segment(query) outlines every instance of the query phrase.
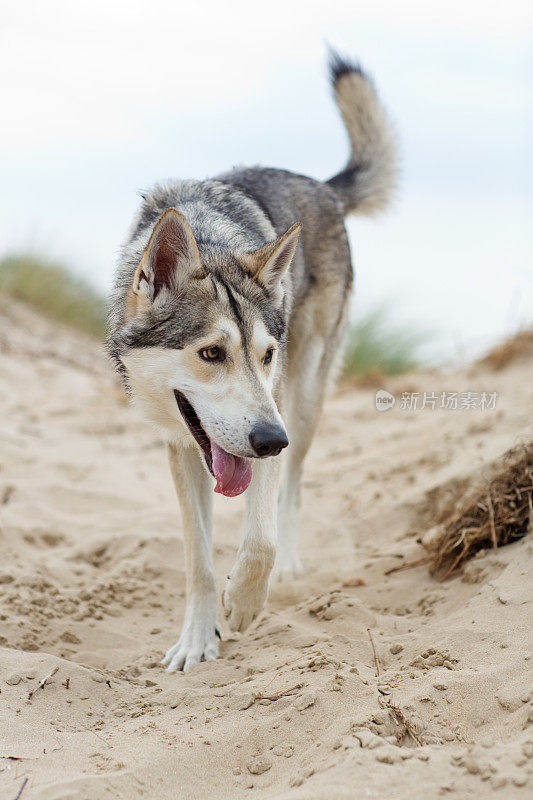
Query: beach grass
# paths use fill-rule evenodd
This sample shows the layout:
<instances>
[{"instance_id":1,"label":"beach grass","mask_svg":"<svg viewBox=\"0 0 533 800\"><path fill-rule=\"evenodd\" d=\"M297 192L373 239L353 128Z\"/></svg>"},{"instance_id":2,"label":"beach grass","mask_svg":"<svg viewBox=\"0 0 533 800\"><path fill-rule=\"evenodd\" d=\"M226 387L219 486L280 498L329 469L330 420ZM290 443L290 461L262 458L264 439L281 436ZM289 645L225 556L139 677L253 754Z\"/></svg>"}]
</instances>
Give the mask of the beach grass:
<instances>
[{"instance_id":1,"label":"beach grass","mask_svg":"<svg viewBox=\"0 0 533 800\"><path fill-rule=\"evenodd\" d=\"M40 258L31 254L15 254L6 256L0 259L0 291L16 299L32 306L50 318L100 339L104 339L106 328L106 299L84 279L76 275L64 265Z\"/></svg>"},{"instance_id":2,"label":"beach grass","mask_svg":"<svg viewBox=\"0 0 533 800\"><path fill-rule=\"evenodd\" d=\"M370 382L382 376L392 376L404 374L420 368L424 362L420 352L421 346L427 341L428 335L418 328L391 322L388 306L380 306L365 313L350 325L344 357L343 374L344 378L354 378L360 382Z\"/></svg>"}]
</instances>

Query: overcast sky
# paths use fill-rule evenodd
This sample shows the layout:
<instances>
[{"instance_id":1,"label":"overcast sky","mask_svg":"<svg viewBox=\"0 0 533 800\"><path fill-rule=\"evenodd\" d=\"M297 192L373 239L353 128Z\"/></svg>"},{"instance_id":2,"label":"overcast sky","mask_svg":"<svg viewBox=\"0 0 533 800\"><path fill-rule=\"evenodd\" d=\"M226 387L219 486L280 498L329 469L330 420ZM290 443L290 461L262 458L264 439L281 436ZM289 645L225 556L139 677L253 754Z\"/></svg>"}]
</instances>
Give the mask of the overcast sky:
<instances>
[{"instance_id":1,"label":"overcast sky","mask_svg":"<svg viewBox=\"0 0 533 800\"><path fill-rule=\"evenodd\" d=\"M109 287L117 251L138 201L137 192L155 181L171 177L209 177L239 163L278 166L325 179L338 171L348 157L347 144L325 75L325 41L361 61L374 78L397 129L402 159L402 178L396 202L386 215L370 220L357 217L348 222L358 280L354 313L388 301L393 317L436 332L432 351L450 357L474 352L522 324L533 322L532 163L533 114L530 5L519 0L505 2L396 0L309 2L167 2L53 1L39 4L22 0L3 11L0 45L4 116L0 131L0 253L29 248L66 262L102 288Z\"/></svg>"}]
</instances>

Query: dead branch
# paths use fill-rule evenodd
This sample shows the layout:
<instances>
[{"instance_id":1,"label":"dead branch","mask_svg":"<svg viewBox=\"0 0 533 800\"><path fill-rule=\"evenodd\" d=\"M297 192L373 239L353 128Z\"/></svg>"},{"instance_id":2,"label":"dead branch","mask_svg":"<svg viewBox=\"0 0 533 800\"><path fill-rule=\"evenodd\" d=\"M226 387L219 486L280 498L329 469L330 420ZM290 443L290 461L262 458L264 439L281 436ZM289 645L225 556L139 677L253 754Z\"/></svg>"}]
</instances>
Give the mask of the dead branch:
<instances>
[{"instance_id":1,"label":"dead branch","mask_svg":"<svg viewBox=\"0 0 533 800\"><path fill-rule=\"evenodd\" d=\"M429 556L424 556L415 560L398 565L388 569L384 573L384 575L389 575L401 571L419 566L428 563L430 559Z\"/></svg>"},{"instance_id":2,"label":"dead branch","mask_svg":"<svg viewBox=\"0 0 533 800\"><path fill-rule=\"evenodd\" d=\"M15 800L19 800L25 787L28 782L29 778L27 776L23 781L23 782L17 794L14 799Z\"/></svg>"},{"instance_id":3,"label":"dead branch","mask_svg":"<svg viewBox=\"0 0 533 800\"><path fill-rule=\"evenodd\" d=\"M376 676L380 678L381 670L381 666L379 658L377 652L372 634L370 628L367 628L367 632L370 640L374 657L376 670Z\"/></svg>"},{"instance_id":4,"label":"dead branch","mask_svg":"<svg viewBox=\"0 0 533 800\"><path fill-rule=\"evenodd\" d=\"M403 724L405 728L417 746L423 746L423 744L403 711L389 698L379 694L378 698L378 702L381 707L387 710L392 719L397 726ZM376 672L376 676L379 678L381 674L381 665L370 628L366 628L368 633L372 647L375 662Z\"/></svg>"},{"instance_id":5,"label":"dead branch","mask_svg":"<svg viewBox=\"0 0 533 800\"><path fill-rule=\"evenodd\" d=\"M266 695L256 694L254 700L266 700L275 701L281 698L281 697L291 695L295 691L302 688L304 684L300 683L288 689L278 691L270 695Z\"/></svg>"},{"instance_id":6,"label":"dead branch","mask_svg":"<svg viewBox=\"0 0 533 800\"><path fill-rule=\"evenodd\" d=\"M31 700L36 691L43 688L46 685L47 681L57 673L59 669L59 665L56 665L50 673L46 677L42 679L36 687L30 691L28 696L28 700Z\"/></svg>"},{"instance_id":7,"label":"dead branch","mask_svg":"<svg viewBox=\"0 0 533 800\"><path fill-rule=\"evenodd\" d=\"M381 696L379 696L378 701L382 708L386 709L397 726L398 725L403 724L408 733L416 744L418 746L423 746L422 742L412 725L400 707L395 704L388 698Z\"/></svg>"},{"instance_id":8,"label":"dead branch","mask_svg":"<svg viewBox=\"0 0 533 800\"><path fill-rule=\"evenodd\" d=\"M495 551L498 547L495 526L494 514L494 510L491 498L489 492L487 496L487 505L490 517L491 535L492 544Z\"/></svg>"}]
</instances>

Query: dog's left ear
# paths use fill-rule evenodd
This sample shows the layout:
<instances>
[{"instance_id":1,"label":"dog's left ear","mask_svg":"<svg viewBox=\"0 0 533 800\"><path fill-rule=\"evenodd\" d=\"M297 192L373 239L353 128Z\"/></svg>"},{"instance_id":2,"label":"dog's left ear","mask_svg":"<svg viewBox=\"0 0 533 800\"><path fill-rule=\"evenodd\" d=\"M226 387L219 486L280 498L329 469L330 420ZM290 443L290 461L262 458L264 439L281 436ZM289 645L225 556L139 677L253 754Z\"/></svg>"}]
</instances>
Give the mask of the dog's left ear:
<instances>
[{"instance_id":1,"label":"dog's left ear","mask_svg":"<svg viewBox=\"0 0 533 800\"><path fill-rule=\"evenodd\" d=\"M246 267L253 277L275 296L279 294L281 279L289 266L296 250L301 229L301 223L295 223L283 234L275 240L253 252L244 254L242 258Z\"/></svg>"}]
</instances>

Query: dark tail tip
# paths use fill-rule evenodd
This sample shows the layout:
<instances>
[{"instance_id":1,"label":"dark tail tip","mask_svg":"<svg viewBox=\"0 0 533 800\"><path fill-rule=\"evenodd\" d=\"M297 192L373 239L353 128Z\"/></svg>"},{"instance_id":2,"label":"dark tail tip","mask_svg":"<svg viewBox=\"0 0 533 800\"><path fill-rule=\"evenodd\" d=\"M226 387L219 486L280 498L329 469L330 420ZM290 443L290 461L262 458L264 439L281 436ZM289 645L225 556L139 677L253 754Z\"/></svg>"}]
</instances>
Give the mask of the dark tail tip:
<instances>
[{"instance_id":1,"label":"dark tail tip","mask_svg":"<svg viewBox=\"0 0 533 800\"><path fill-rule=\"evenodd\" d=\"M367 77L358 62L349 59L341 55L340 53L330 46L329 51L328 63L331 83L335 89L337 83L342 76L352 73Z\"/></svg>"}]
</instances>

